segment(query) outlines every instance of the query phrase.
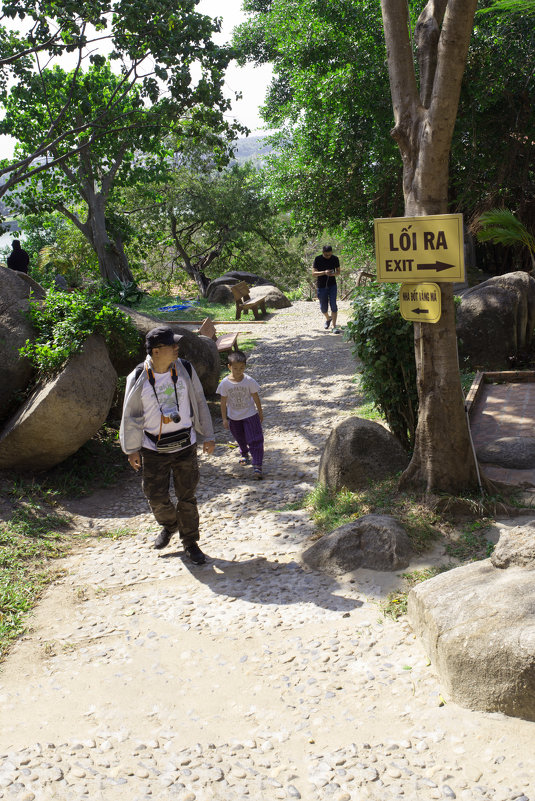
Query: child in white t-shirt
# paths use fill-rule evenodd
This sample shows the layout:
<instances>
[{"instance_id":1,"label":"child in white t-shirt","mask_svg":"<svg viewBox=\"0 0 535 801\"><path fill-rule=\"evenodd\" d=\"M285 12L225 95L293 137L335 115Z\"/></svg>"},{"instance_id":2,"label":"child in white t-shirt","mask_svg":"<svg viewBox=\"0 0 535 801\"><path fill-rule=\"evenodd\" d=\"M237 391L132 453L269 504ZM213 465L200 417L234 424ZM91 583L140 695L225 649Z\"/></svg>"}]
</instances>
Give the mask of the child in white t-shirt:
<instances>
[{"instance_id":1,"label":"child in white t-shirt","mask_svg":"<svg viewBox=\"0 0 535 801\"><path fill-rule=\"evenodd\" d=\"M239 446L241 464L249 464L252 458L253 475L254 479L262 479L262 467L264 448L264 439L262 427L263 414L259 394L260 387L254 379L245 373L246 365L246 355L240 351L232 351L228 358L228 367L231 374L222 380L216 390L221 396L221 413L225 429L230 429Z\"/></svg>"}]
</instances>

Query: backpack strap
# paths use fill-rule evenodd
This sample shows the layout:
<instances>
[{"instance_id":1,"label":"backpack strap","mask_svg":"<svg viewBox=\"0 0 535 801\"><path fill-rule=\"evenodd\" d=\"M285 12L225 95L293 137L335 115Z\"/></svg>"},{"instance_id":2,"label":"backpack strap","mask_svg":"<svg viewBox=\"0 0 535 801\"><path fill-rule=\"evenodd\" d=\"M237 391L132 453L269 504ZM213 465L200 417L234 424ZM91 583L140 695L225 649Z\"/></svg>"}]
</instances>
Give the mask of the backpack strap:
<instances>
[{"instance_id":1,"label":"backpack strap","mask_svg":"<svg viewBox=\"0 0 535 801\"><path fill-rule=\"evenodd\" d=\"M187 360L182 358L179 359L186 370L191 380L192 376L192 367L191 363Z\"/></svg>"}]
</instances>

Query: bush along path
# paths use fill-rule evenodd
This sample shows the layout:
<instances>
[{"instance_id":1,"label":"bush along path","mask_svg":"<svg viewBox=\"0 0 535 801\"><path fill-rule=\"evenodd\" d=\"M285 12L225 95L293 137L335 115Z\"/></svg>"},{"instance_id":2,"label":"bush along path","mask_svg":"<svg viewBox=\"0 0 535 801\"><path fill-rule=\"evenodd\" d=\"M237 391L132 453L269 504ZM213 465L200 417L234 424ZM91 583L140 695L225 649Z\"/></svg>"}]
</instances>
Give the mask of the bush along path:
<instances>
[{"instance_id":1,"label":"bush along path","mask_svg":"<svg viewBox=\"0 0 535 801\"><path fill-rule=\"evenodd\" d=\"M316 304L302 302L276 315L263 329L247 369L260 383L265 414L266 452L264 481L253 482L249 467L243 467L219 423L215 456L202 458L200 494L202 546L210 558L204 567L184 563L179 547L157 552L150 547L157 529L147 511L138 476L69 506L77 526L85 530L117 531L117 539L98 539L63 561L65 573L46 593L31 622L32 629L16 643L0 674L0 797L18 799L177 799L181 801L302 799L306 801L391 801L459 798L465 801L535 801L534 723L467 711L444 699L435 673L403 617L398 623L381 616L379 608L393 577L361 570L337 580L302 569L297 555L314 530L307 513L295 504L315 483L321 449L332 425L356 404L350 348L339 335L324 331Z\"/></svg>"}]
</instances>

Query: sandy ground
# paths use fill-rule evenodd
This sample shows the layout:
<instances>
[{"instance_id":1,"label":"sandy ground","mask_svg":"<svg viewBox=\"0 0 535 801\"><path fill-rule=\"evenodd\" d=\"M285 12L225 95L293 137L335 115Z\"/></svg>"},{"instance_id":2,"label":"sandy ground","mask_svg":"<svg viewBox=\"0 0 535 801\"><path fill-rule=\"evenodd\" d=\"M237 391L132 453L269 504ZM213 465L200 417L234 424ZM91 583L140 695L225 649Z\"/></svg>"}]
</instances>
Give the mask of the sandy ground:
<instances>
[{"instance_id":1,"label":"sandy ground","mask_svg":"<svg viewBox=\"0 0 535 801\"><path fill-rule=\"evenodd\" d=\"M80 530L131 532L116 539L96 539L63 561L64 575L48 591L31 620L31 630L16 643L0 674L0 798L28 801L35 799L178 799L182 801L290 799L349 801L446 798L535 801L535 723L462 709L443 696L440 681L405 619L396 623L381 616L379 603L400 580L399 575L356 571L337 580L303 569L298 556L314 531L306 511L289 509L315 482L321 449L331 427L355 406L354 361L342 336L323 331L317 304L303 302L276 314L266 326L239 325L260 339L247 369L261 385L265 416L266 452L264 481L252 482L250 468L240 467L226 431L218 425L216 454L202 459L200 492L202 545L210 560L200 568L187 563L177 542L161 553L150 548L157 528L147 511L138 476L68 506ZM412 569L443 559L441 545L411 565Z\"/></svg>"}]
</instances>

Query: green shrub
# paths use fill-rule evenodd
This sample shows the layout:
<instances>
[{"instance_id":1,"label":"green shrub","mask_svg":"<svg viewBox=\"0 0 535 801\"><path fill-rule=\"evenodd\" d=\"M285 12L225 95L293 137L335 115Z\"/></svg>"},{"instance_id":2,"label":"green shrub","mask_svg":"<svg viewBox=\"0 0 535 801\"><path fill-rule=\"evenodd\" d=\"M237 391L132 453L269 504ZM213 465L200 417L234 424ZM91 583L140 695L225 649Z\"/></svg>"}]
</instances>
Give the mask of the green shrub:
<instances>
[{"instance_id":1,"label":"green shrub","mask_svg":"<svg viewBox=\"0 0 535 801\"><path fill-rule=\"evenodd\" d=\"M355 343L354 354L362 361L361 387L369 401L373 402L383 415L393 433L405 447L409 448L413 442L417 423L417 410L418 406L412 324L402 318L399 309L399 289L397 285L375 283L359 288L353 300L353 318L346 327L347 335Z\"/></svg>"},{"instance_id":2,"label":"green shrub","mask_svg":"<svg viewBox=\"0 0 535 801\"><path fill-rule=\"evenodd\" d=\"M19 352L31 360L40 373L50 375L56 373L71 356L81 351L84 342L93 333L102 335L106 341L111 358L134 354L137 350L139 342L137 331L128 317L103 296L102 292L92 288L91 292L76 291L71 293L53 290L48 291L45 302L32 300L30 304L30 318L37 334L35 342L27 341Z\"/></svg>"}]
</instances>

